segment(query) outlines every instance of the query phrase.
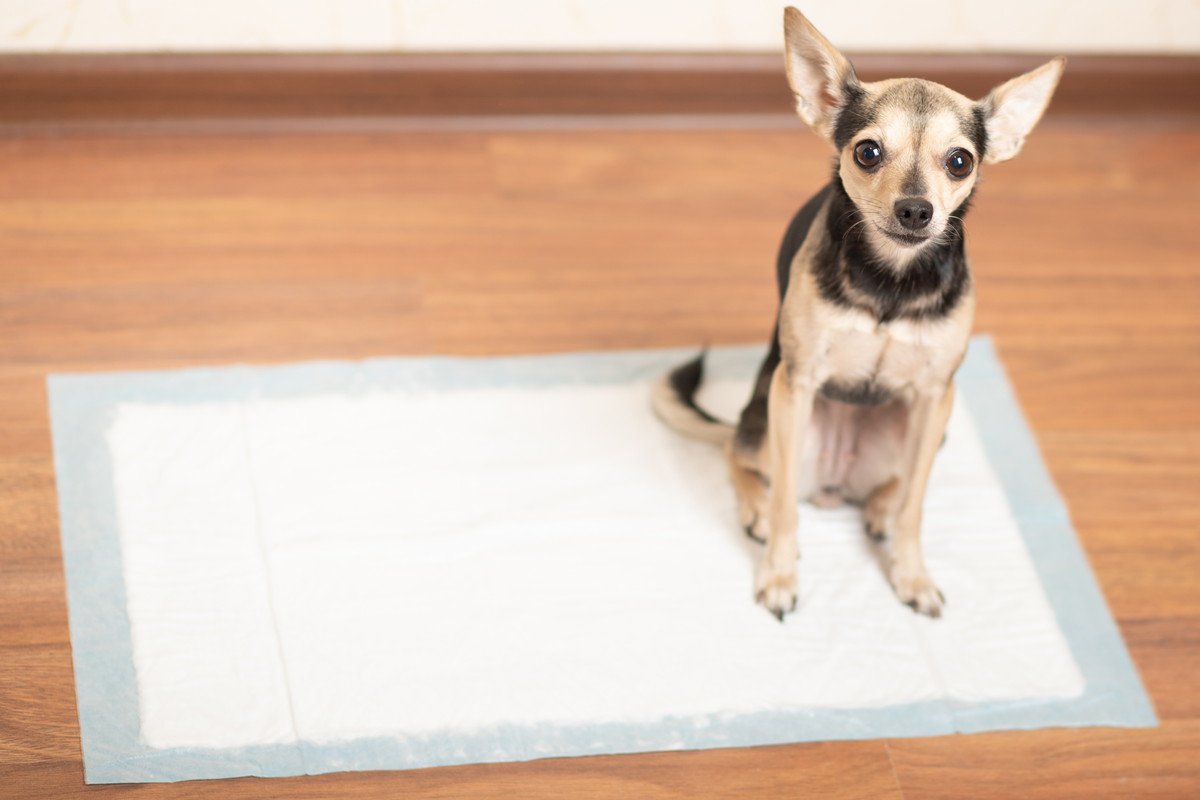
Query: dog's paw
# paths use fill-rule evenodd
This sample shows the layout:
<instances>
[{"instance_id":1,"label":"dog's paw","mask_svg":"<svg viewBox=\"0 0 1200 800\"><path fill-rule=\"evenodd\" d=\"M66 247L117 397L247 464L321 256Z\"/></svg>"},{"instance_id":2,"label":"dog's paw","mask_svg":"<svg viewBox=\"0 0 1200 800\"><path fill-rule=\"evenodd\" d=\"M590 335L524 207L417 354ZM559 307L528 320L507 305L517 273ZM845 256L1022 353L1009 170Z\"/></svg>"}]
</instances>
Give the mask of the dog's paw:
<instances>
[{"instance_id":1,"label":"dog's paw","mask_svg":"<svg viewBox=\"0 0 1200 800\"><path fill-rule=\"evenodd\" d=\"M936 618L940 617L945 603L944 596L925 571L904 570L894 565L890 571L890 579L898 598L915 611Z\"/></svg>"},{"instance_id":2,"label":"dog's paw","mask_svg":"<svg viewBox=\"0 0 1200 800\"><path fill-rule=\"evenodd\" d=\"M764 563L758 574L756 582L756 600L760 603L782 623L785 614L795 610L797 603L796 575L794 571L786 572L780 571Z\"/></svg>"}]
</instances>

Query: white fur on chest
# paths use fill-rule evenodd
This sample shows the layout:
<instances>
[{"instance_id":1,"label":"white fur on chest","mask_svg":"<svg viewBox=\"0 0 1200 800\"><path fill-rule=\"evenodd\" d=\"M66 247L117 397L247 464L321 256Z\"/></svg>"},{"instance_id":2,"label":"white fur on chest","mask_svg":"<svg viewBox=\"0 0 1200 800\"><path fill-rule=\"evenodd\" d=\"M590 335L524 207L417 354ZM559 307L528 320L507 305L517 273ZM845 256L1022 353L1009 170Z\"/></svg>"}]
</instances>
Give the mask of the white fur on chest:
<instances>
[{"instance_id":1,"label":"white fur on chest","mask_svg":"<svg viewBox=\"0 0 1200 800\"><path fill-rule=\"evenodd\" d=\"M868 383L900 394L936 392L946 385L961 359L969 333L969 320L958 315L932 320L898 320L882 323L867 313L858 310L828 309L820 322L822 345L814 364L817 385L830 381L846 385Z\"/></svg>"}]
</instances>

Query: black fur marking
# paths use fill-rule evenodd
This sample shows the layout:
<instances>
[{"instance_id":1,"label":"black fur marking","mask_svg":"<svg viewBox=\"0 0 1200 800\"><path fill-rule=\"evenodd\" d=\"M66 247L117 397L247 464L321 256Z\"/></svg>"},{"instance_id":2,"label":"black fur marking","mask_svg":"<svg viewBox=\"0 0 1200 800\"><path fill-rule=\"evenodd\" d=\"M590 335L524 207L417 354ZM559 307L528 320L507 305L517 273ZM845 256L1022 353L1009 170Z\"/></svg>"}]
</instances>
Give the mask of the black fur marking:
<instances>
[{"instance_id":1,"label":"black fur marking","mask_svg":"<svg viewBox=\"0 0 1200 800\"><path fill-rule=\"evenodd\" d=\"M708 413L695 402L695 395L703 379L705 352L702 352L698 357L678 367L670 373L668 379L670 385L680 402L707 421L712 422L721 422L717 418Z\"/></svg>"},{"instance_id":2,"label":"black fur marking","mask_svg":"<svg viewBox=\"0 0 1200 800\"><path fill-rule=\"evenodd\" d=\"M855 235L861 216L835 174L834 180L824 187L795 214L786 231L777 256L777 282L781 303L789 287L791 263L811 232L812 225L822 206L829 200L824 247L816 255L812 269L823 298L846 307L861 307L845 293L844 282L867 297L871 305L865 309L883 322L898 318L917 319L942 316L953 310L968 285L969 277L962 245L962 221L951 219L949 240L932 244L901 273L878 261L863 238ZM757 451L766 435L768 420L768 398L771 379L782 358L777 323L772 335L771 347L760 368L751 398L740 415L734 445L745 451ZM954 211L960 219L966 212L969 200ZM875 394L867 393L862 400L876 400Z\"/></svg>"},{"instance_id":3,"label":"black fur marking","mask_svg":"<svg viewBox=\"0 0 1200 800\"><path fill-rule=\"evenodd\" d=\"M986 112L979 104L972 106L972 118L965 126L965 133L972 142L975 148L977 160L981 162L985 157L987 150Z\"/></svg>"},{"instance_id":4,"label":"black fur marking","mask_svg":"<svg viewBox=\"0 0 1200 800\"><path fill-rule=\"evenodd\" d=\"M791 220L777 254L777 284L781 303L788 289L792 262L811 232L812 225L821 208L828 202L824 247L815 256L812 269L823 298L844 307L861 307L884 322L896 319L918 319L944 316L954 309L970 282L963 247L962 217L968 209L970 198L954 211L945 240L931 244L900 273L878 260L861 234L861 216L835 172L835 178L800 208ZM740 415L734 445L745 451L757 451L766 435L768 420L768 398L771 379L782 358L777 321L768 353L759 369L752 396ZM846 283L871 303L865 308L845 293ZM856 399L886 402L873 391L862 394L847 392ZM695 409L692 394L680 397Z\"/></svg>"},{"instance_id":5,"label":"black fur marking","mask_svg":"<svg viewBox=\"0 0 1200 800\"><path fill-rule=\"evenodd\" d=\"M874 122L875 116L874 108L868 103L867 93L856 80L848 80L843 86L843 104L838 114L833 131L834 143L839 151L847 146L855 134Z\"/></svg>"},{"instance_id":6,"label":"black fur marking","mask_svg":"<svg viewBox=\"0 0 1200 800\"><path fill-rule=\"evenodd\" d=\"M735 436L735 446L746 452L756 452L761 445L767 431L768 419L768 399L770 386L773 375L781 360L781 350L778 333L778 325L772 333L771 347L760 368L750 400L741 412Z\"/></svg>"},{"instance_id":7,"label":"black fur marking","mask_svg":"<svg viewBox=\"0 0 1200 800\"><path fill-rule=\"evenodd\" d=\"M835 178L800 208L790 222L777 255L777 283L781 305L789 286L792 262L810 234L816 215L828 204L822 247L810 265L819 289L826 301L867 311L881 321L942 317L954 309L971 281L964 254L962 218L969 208L970 198L955 210L942 240L929 244L904 270L895 270L876 257L863 235L863 217L846 192L834 164ZM768 424L768 398L772 376L782 360L777 317L768 354L761 365L749 403L742 410L733 445L745 451L758 451L765 437ZM843 86L843 104L833 127L834 144L841 151L859 132L874 122L879 102L871 102L856 78L849 76ZM890 400L892 395L883 388L867 383L853 388L830 383L821 389L824 396L854 404L878 405ZM982 160L987 147L984 110L976 105L970 127L964 121L964 131L975 145L977 157ZM922 112L931 113L937 105L937 95L919 85L912 100ZM906 192L922 194L925 188L910 178ZM694 387L686 402L693 408ZM847 294L847 286L854 291L854 298Z\"/></svg>"},{"instance_id":8,"label":"black fur marking","mask_svg":"<svg viewBox=\"0 0 1200 800\"><path fill-rule=\"evenodd\" d=\"M926 82L918 79L901 85L901 91L907 90L911 98L904 104L914 113L919 116L928 116L938 109L944 106L944 100L930 89Z\"/></svg>"},{"instance_id":9,"label":"black fur marking","mask_svg":"<svg viewBox=\"0 0 1200 800\"><path fill-rule=\"evenodd\" d=\"M777 324L771 337L771 347L760 368L751 398L741 413L735 438L735 446L747 452L757 451L766 435L767 425L767 406L770 384L775 370L782 358ZM827 199L832 187L827 185L801 207L793 217L786 231L777 256L776 272L778 292L781 299L785 296L789 285L792 261L808 236L814 220Z\"/></svg>"},{"instance_id":10,"label":"black fur marking","mask_svg":"<svg viewBox=\"0 0 1200 800\"><path fill-rule=\"evenodd\" d=\"M821 252L816 254L812 267L818 288L825 299L841 306L859 308L873 314L880 321L933 318L946 315L957 305L970 281L963 246L962 216L968 211L969 199L955 210L941 239L928 245L903 269L898 270L880 260L872 250L862 227L868 224L847 194L839 177L835 175L830 186L832 190L826 222L826 240Z\"/></svg>"},{"instance_id":11,"label":"black fur marking","mask_svg":"<svg viewBox=\"0 0 1200 800\"><path fill-rule=\"evenodd\" d=\"M839 383L831 380L821 386L820 393L825 397L829 399L858 406L877 406L882 405L890 401L894 395L888 388L876 384L869 380L854 384Z\"/></svg>"},{"instance_id":12,"label":"black fur marking","mask_svg":"<svg viewBox=\"0 0 1200 800\"><path fill-rule=\"evenodd\" d=\"M789 282L791 264L808 235L814 221L833 188L831 185L826 185L800 208L790 221L777 255L776 271L777 283L780 298L785 297Z\"/></svg>"},{"instance_id":13,"label":"black fur marking","mask_svg":"<svg viewBox=\"0 0 1200 800\"><path fill-rule=\"evenodd\" d=\"M924 195L927 187L924 182L918 163L915 161L911 168L905 177L905 180L901 188L903 194L914 197L919 197Z\"/></svg>"}]
</instances>

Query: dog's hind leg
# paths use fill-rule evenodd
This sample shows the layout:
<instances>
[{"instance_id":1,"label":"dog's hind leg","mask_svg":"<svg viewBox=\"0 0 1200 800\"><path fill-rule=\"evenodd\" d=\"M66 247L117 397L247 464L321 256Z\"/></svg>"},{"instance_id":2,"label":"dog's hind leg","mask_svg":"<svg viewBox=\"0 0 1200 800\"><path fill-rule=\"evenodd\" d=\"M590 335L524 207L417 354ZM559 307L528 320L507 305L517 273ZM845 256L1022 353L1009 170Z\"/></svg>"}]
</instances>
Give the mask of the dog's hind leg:
<instances>
[{"instance_id":1,"label":"dog's hind leg","mask_svg":"<svg viewBox=\"0 0 1200 800\"><path fill-rule=\"evenodd\" d=\"M876 487L868 496L863 507L863 519L865 532L873 541L880 542L887 537L898 503L900 480L897 474Z\"/></svg>"},{"instance_id":2,"label":"dog's hind leg","mask_svg":"<svg viewBox=\"0 0 1200 800\"><path fill-rule=\"evenodd\" d=\"M741 450L734 440L727 447L726 453L730 476L737 499L739 521L748 536L760 542L765 542L767 538L769 479L764 473L763 452L764 448L760 447L753 451Z\"/></svg>"},{"instance_id":3,"label":"dog's hind leg","mask_svg":"<svg viewBox=\"0 0 1200 800\"><path fill-rule=\"evenodd\" d=\"M766 542L767 535L770 476L765 444L768 424L768 399L772 377L780 360L780 348L776 331L772 337L771 347L761 366L754 385L751 397L740 416L735 435L727 445L726 454L731 479L737 498L739 520L746 534L757 541Z\"/></svg>"}]
</instances>

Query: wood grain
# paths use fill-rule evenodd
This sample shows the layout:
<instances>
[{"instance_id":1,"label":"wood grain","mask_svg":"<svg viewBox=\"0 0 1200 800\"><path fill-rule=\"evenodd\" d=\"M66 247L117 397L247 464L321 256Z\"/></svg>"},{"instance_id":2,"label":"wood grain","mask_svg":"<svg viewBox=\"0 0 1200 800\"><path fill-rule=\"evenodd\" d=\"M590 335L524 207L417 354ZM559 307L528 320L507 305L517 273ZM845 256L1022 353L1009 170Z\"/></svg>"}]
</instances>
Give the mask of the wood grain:
<instances>
[{"instance_id":1,"label":"wood grain","mask_svg":"<svg viewBox=\"0 0 1200 800\"><path fill-rule=\"evenodd\" d=\"M1092 798L1105 796L1136 798L1194 798L1197 787L1195 758L1200 726L1193 720L1186 722L1167 722L1159 729L1129 731L1090 729L1027 732L1021 735L995 734L890 741L887 748L905 796L928 798Z\"/></svg>"},{"instance_id":2,"label":"wood grain","mask_svg":"<svg viewBox=\"0 0 1200 800\"><path fill-rule=\"evenodd\" d=\"M403 772L347 773L280 779L243 779L135 787L140 796L168 796L174 798L245 797L328 798L413 797L455 800L462 798L524 798L537 799L630 797L651 800L674 798L795 796L809 793L865 800L899 800L902 796L884 747L874 741L836 744L822 743L789 746L541 760L536 762L475 765ZM83 779L77 762L23 766L12 774L28 791L22 798L64 798L60 774L74 772L76 781ZM131 786L87 787L87 796L110 797L130 794Z\"/></svg>"},{"instance_id":3,"label":"wood grain","mask_svg":"<svg viewBox=\"0 0 1200 800\"><path fill-rule=\"evenodd\" d=\"M369 54L16 54L0 56L0 131L128 129L202 129L217 121L296 129L337 127L347 118L373 121L431 118L550 116L560 121L567 115L787 115L793 106L778 53L574 53L552 54L373 53ZM1182 56L1074 55L1055 99L1058 113L1088 117L1166 115L1194 120L1200 116L1200 58ZM1045 61L1056 54L940 54L852 53L858 73L866 80L902 76L924 77L944 84L972 97L981 97L998 84Z\"/></svg>"},{"instance_id":4,"label":"wood grain","mask_svg":"<svg viewBox=\"0 0 1200 800\"><path fill-rule=\"evenodd\" d=\"M791 211L827 176L828 153L801 131L737 129L384 133L293 136L31 136L0 139L0 555L0 798L136 795L140 797L694 797L698 796L963 797L1183 797L1200 795L1200 659L1200 507L1195 503L1200 442L1200 236L1200 130L1175 118L1090 120L1052 115L1015 162L989 169L967 227L980 289L979 329L993 334L1114 612L1165 724L1154 730L1062 730L563 760L390 773L97 788L82 785L44 385L45 373L415 353L509 353L763 341L772 326L774 248Z\"/></svg>"}]
</instances>

